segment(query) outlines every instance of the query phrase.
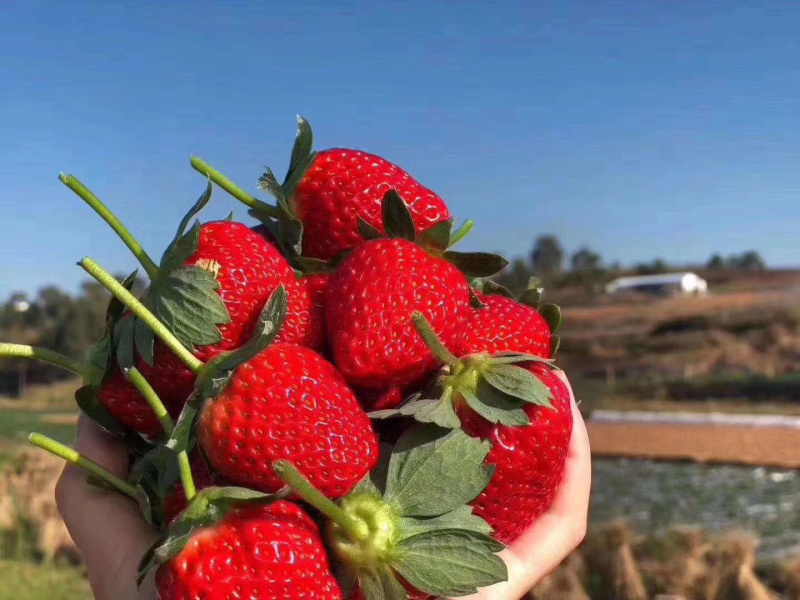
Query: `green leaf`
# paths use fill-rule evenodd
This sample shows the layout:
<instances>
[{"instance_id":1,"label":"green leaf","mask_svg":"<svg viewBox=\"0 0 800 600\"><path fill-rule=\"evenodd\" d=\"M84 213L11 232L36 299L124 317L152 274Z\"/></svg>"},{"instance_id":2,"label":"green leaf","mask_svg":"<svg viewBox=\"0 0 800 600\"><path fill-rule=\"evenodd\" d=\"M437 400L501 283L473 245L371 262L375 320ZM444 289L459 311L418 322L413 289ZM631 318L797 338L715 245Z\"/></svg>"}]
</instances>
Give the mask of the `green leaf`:
<instances>
[{"instance_id":1,"label":"green leaf","mask_svg":"<svg viewBox=\"0 0 800 600\"><path fill-rule=\"evenodd\" d=\"M492 295L500 295L513 300L513 295L510 290L503 286L491 280L484 281L483 291L485 294Z\"/></svg>"},{"instance_id":2,"label":"green leaf","mask_svg":"<svg viewBox=\"0 0 800 600\"><path fill-rule=\"evenodd\" d=\"M178 243L183 236L185 231L189 224L203 209L211 199L213 188L210 178L207 178L207 185L205 189L198 199L182 219L174 237L165 254L170 252L172 247Z\"/></svg>"},{"instance_id":3,"label":"green leaf","mask_svg":"<svg viewBox=\"0 0 800 600\"><path fill-rule=\"evenodd\" d=\"M365 221L363 218L359 216L357 221L358 231L364 241L369 241L383 238L384 236L382 232Z\"/></svg>"},{"instance_id":4,"label":"green leaf","mask_svg":"<svg viewBox=\"0 0 800 600\"><path fill-rule=\"evenodd\" d=\"M492 363L513 364L531 362L547 364L551 364L553 360L530 354L516 352L510 351L493 354L491 357Z\"/></svg>"},{"instance_id":5,"label":"green leaf","mask_svg":"<svg viewBox=\"0 0 800 600\"><path fill-rule=\"evenodd\" d=\"M467 595L476 592L477 588L489 586L509 579L505 563L495 553L500 551L503 546L486 535L463 530L439 530L425 533L405 539L397 545L397 557L393 563L393 568L416 589L433 595L446 597Z\"/></svg>"},{"instance_id":6,"label":"green leaf","mask_svg":"<svg viewBox=\"0 0 800 600\"><path fill-rule=\"evenodd\" d=\"M209 362L203 370L203 376L215 376L225 371L229 371L250 360L266 348L277 336L285 319L287 308L287 294L284 285L279 285L271 294L264 306L254 327L254 333L244 345L233 351L220 354Z\"/></svg>"},{"instance_id":7,"label":"green leaf","mask_svg":"<svg viewBox=\"0 0 800 600\"><path fill-rule=\"evenodd\" d=\"M284 199L284 192L283 188L275 176L273 172L269 167L265 167L265 171L258 180L258 186L262 191L266 192L276 198L281 203Z\"/></svg>"},{"instance_id":8,"label":"green leaf","mask_svg":"<svg viewBox=\"0 0 800 600\"><path fill-rule=\"evenodd\" d=\"M197 251L201 230L200 222L196 221L192 227L187 233L171 244L162 257L158 275L155 279L157 280L172 271L178 268Z\"/></svg>"},{"instance_id":9,"label":"green leaf","mask_svg":"<svg viewBox=\"0 0 800 600\"><path fill-rule=\"evenodd\" d=\"M379 565L375 570L367 569L359 571L358 575L360 587L365 600L406 600L408 596L406 591L394 575L389 567L385 565Z\"/></svg>"},{"instance_id":10,"label":"green leaf","mask_svg":"<svg viewBox=\"0 0 800 600\"><path fill-rule=\"evenodd\" d=\"M154 354L155 334L144 322L138 319L130 319L134 321L133 336L137 352L148 365L152 366L154 361Z\"/></svg>"},{"instance_id":11,"label":"green leaf","mask_svg":"<svg viewBox=\"0 0 800 600\"><path fill-rule=\"evenodd\" d=\"M533 404L552 408L550 401L552 394L549 388L537 377L529 371L516 365L492 362L483 370L483 378L487 383L501 392Z\"/></svg>"},{"instance_id":12,"label":"green leaf","mask_svg":"<svg viewBox=\"0 0 800 600\"><path fill-rule=\"evenodd\" d=\"M484 382L483 386L475 393L466 389L461 392L469 406L482 417L492 423L498 423L509 426L522 426L530 424L529 418L522 408L524 401L507 395Z\"/></svg>"},{"instance_id":13,"label":"green leaf","mask_svg":"<svg viewBox=\"0 0 800 600\"><path fill-rule=\"evenodd\" d=\"M548 324L550 328L551 334L556 333L562 325L563 319L561 310L559 306L554 304L546 304L538 311Z\"/></svg>"},{"instance_id":14,"label":"green leaf","mask_svg":"<svg viewBox=\"0 0 800 600\"><path fill-rule=\"evenodd\" d=\"M111 361L112 351L112 343L109 335L107 333L97 342L90 347L86 355L86 362L94 366L103 371L103 380L110 369L109 368L115 361ZM101 383L99 382L88 382L91 383Z\"/></svg>"},{"instance_id":15,"label":"green leaf","mask_svg":"<svg viewBox=\"0 0 800 600\"><path fill-rule=\"evenodd\" d=\"M431 249L442 252L446 250L449 245L454 221L452 218L437 223L420 233L417 237L416 243L425 249Z\"/></svg>"},{"instance_id":16,"label":"green leaf","mask_svg":"<svg viewBox=\"0 0 800 600\"><path fill-rule=\"evenodd\" d=\"M435 399L422 398L417 395L399 407L392 409L380 410L369 413L370 418L381 419L404 416L410 416L421 423L432 423L444 428L453 429L459 428L461 424L460 420L454 410L451 401L443 398Z\"/></svg>"},{"instance_id":17,"label":"green leaf","mask_svg":"<svg viewBox=\"0 0 800 600\"><path fill-rule=\"evenodd\" d=\"M431 517L441 515L469 502L479 495L490 481L494 469L482 463L491 448L489 443L469 436L459 429L449 431L428 425L415 428L404 434L398 441L391 456L387 478L386 500L394 505L401 516Z\"/></svg>"},{"instance_id":18,"label":"green leaf","mask_svg":"<svg viewBox=\"0 0 800 600\"><path fill-rule=\"evenodd\" d=\"M544 290L543 288L529 288L524 291L519 300L520 303L528 306L536 310L539 310Z\"/></svg>"},{"instance_id":19,"label":"green leaf","mask_svg":"<svg viewBox=\"0 0 800 600\"><path fill-rule=\"evenodd\" d=\"M474 252L468 253L452 251L446 251L443 255L444 259L450 262L462 271L466 276L473 277L489 277L497 273L505 267L508 263L506 259L498 255L484 252Z\"/></svg>"},{"instance_id":20,"label":"green leaf","mask_svg":"<svg viewBox=\"0 0 800 600\"><path fill-rule=\"evenodd\" d=\"M551 335L551 357L555 357L560 347L561 339L560 335Z\"/></svg>"},{"instance_id":21,"label":"green leaf","mask_svg":"<svg viewBox=\"0 0 800 600\"><path fill-rule=\"evenodd\" d=\"M120 368L129 368L135 366L135 340L134 335L135 317L130 317L118 320L116 324L113 335L113 344L116 348L116 361Z\"/></svg>"},{"instance_id":22,"label":"green leaf","mask_svg":"<svg viewBox=\"0 0 800 600\"><path fill-rule=\"evenodd\" d=\"M492 534L492 527L483 519L473 514L473 508L467 505L459 507L448 513L437 517L425 518L401 517L397 522L398 534L398 541L430 531L448 529L465 530L488 535Z\"/></svg>"},{"instance_id":23,"label":"green leaf","mask_svg":"<svg viewBox=\"0 0 800 600\"><path fill-rule=\"evenodd\" d=\"M307 274L323 273L331 270L331 267L328 261L306 257L299 256L294 259L294 261L299 268L303 271L303 274L309 275Z\"/></svg>"},{"instance_id":24,"label":"green leaf","mask_svg":"<svg viewBox=\"0 0 800 600\"><path fill-rule=\"evenodd\" d=\"M186 346L191 350L197 345L208 345L217 343L223 339L217 326L229 322L230 318L224 303L218 293L219 285L214 275L201 267L189 266L176 269L157 278L152 284L148 301L149 307L163 324Z\"/></svg>"},{"instance_id":25,"label":"green leaf","mask_svg":"<svg viewBox=\"0 0 800 600\"><path fill-rule=\"evenodd\" d=\"M193 441L194 423L198 413L203 403L206 399L196 391L187 399L175 424L174 430L165 445L177 454L184 451L188 451Z\"/></svg>"},{"instance_id":26,"label":"green leaf","mask_svg":"<svg viewBox=\"0 0 800 600\"><path fill-rule=\"evenodd\" d=\"M470 286L469 290L470 292L470 303L472 307L477 310L484 309L486 305L478 296L475 291L473 287Z\"/></svg>"},{"instance_id":27,"label":"green leaf","mask_svg":"<svg viewBox=\"0 0 800 600\"><path fill-rule=\"evenodd\" d=\"M382 202L382 214L383 226L387 236L391 238L400 238L410 241L414 241L416 237L416 228L408 208L395 189L391 189L384 196Z\"/></svg>"},{"instance_id":28,"label":"green leaf","mask_svg":"<svg viewBox=\"0 0 800 600\"><path fill-rule=\"evenodd\" d=\"M310 165L309 158L315 156L312 151L313 145L313 133L309 123L302 117L298 115L297 118L298 129L292 151L289 168L284 181L284 188L288 188L287 183L294 179L301 179Z\"/></svg>"},{"instance_id":29,"label":"green leaf","mask_svg":"<svg viewBox=\"0 0 800 600\"><path fill-rule=\"evenodd\" d=\"M106 315L106 332L112 335L115 324L122 316L126 309L125 305L118 299L114 296L112 296L107 308ZM121 284L126 290L131 291L135 283L138 272L138 270L135 270L125 278L121 283Z\"/></svg>"}]
</instances>

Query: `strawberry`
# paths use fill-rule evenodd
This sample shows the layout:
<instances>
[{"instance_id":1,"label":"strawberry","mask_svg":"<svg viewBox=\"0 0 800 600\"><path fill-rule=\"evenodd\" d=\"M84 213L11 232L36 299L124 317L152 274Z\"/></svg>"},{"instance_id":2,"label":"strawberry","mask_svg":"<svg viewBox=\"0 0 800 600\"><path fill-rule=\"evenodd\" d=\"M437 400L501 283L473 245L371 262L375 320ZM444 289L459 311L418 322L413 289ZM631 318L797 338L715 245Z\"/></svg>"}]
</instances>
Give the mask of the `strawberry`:
<instances>
[{"instance_id":1,"label":"strawberry","mask_svg":"<svg viewBox=\"0 0 800 600\"><path fill-rule=\"evenodd\" d=\"M489 485L474 502L475 512L493 527L495 538L504 543L511 543L550 506L562 476L572 428L572 416L569 392L563 382L551 372L546 360L536 353L549 352L549 344L543 344L544 334L550 334L547 322L542 318L536 319L529 311L533 309L504 298L484 297L486 304L468 316L457 348L464 353L459 356L450 353L420 313L414 314L414 322L421 337L446 367L438 382L439 398L429 398L419 393L397 408L373 412L370 416L376 418L412 416L423 422L433 422L444 427L460 427L471 436L493 443L486 462L495 466L495 473ZM506 318L516 314L517 324ZM533 323L535 330L524 329Z\"/></svg>"},{"instance_id":2,"label":"strawberry","mask_svg":"<svg viewBox=\"0 0 800 600\"><path fill-rule=\"evenodd\" d=\"M356 397L333 366L313 351L296 345L277 343L270 346L237 368L226 388L218 397L208 400L201 410L197 426L198 439L212 467L231 483L273 493L283 486L270 465L277 459L291 459L314 484L330 497L340 497L350 491L376 464L379 453L378 442L367 416L358 404Z\"/></svg>"},{"instance_id":3,"label":"strawberry","mask_svg":"<svg viewBox=\"0 0 800 600\"><path fill-rule=\"evenodd\" d=\"M491 441L492 447L486 459L487 464L495 466L495 473L488 486L473 503L475 514L487 521L494 531L493 537L506 544L512 543L550 507L562 478L572 429L572 417L570 396L566 385L545 365L533 364L525 367L549 388L551 395L551 408L528 404L524 408L531 424L523 426L509 426L489 422L463 403L457 408L463 430L473 437Z\"/></svg>"},{"instance_id":4,"label":"strawberry","mask_svg":"<svg viewBox=\"0 0 800 600\"><path fill-rule=\"evenodd\" d=\"M434 331L448 343L454 343L462 328L464 319L470 307L470 289L466 278L458 266L473 276L493 274L507 263L499 257L482 254L465 254L449 251L452 219L418 235L407 208L397 194L390 190L383 200L384 227L390 238L381 238L378 231L361 220L361 231L369 240L348 254L338 265L330 280L325 312L327 332L335 364L349 382L357 387L381 390L394 386L407 387L428 375L437 367L437 360L415 332L411 317L413 312L422 311L433 325Z\"/></svg>"},{"instance_id":5,"label":"strawberry","mask_svg":"<svg viewBox=\"0 0 800 600\"><path fill-rule=\"evenodd\" d=\"M152 409L136 388L125 377L119 368L115 368L108 377L99 386L95 391L97 397L102 404L121 424L131 428L135 431L149 437L153 436L161 430L161 426Z\"/></svg>"},{"instance_id":6,"label":"strawberry","mask_svg":"<svg viewBox=\"0 0 800 600\"><path fill-rule=\"evenodd\" d=\"M307 275L300 280L301 286L305 287L307 293L310 301L310 311L308 321L307 337L303 345L318 351L322 351L325 347L325 327L324 323L325 313L325 301L331 273L327 272L320 272Z\"/></svg>"},{"instance_id":7,"label":"strawberry","mask_svg":"<svg viewBox=\"0 0 800 600\"><path fill-rule=\"evenodd\" d=\"M295 504L285 501L277 501L271 504L235 507L218 522L194 533L180 552L159 567L156 576L157 589L161 600L251 598L297 600L341 600L341 591L331 572L323 543L316 526L307 514Z\"/></svg>"}]
</instances>

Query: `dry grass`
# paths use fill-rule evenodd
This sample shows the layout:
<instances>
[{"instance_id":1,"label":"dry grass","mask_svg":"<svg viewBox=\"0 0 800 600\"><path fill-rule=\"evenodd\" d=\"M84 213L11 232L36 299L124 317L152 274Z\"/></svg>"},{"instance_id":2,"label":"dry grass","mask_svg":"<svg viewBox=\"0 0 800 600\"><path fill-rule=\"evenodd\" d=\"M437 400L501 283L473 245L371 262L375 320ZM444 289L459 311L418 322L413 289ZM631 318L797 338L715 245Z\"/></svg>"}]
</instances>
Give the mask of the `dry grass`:
<instances>
[{"instance_id":1,"label":"dry grass","mask_svg":"<svg viewBox=\"0 0 800 600\"><path fill-rule=\"evenodd\" d=\"M74 392L81 384L79 379L72 379L58 383L45 385L34 385L29 387L23 398L11 398L0 396L0 410L31 411L36 411L65 409L70 410L75 408Z\"/></svg>"}]
</instances>

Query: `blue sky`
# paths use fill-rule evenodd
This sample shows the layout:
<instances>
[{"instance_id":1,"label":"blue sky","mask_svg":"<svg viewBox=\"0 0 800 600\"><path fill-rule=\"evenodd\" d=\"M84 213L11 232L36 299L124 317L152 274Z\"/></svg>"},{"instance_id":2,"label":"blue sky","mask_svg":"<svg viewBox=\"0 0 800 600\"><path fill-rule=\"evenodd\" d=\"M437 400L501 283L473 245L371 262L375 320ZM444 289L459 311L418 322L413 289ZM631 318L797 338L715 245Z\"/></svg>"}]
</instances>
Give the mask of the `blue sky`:
<instances>
[{"instance_id":1,"label":"blue sky","mask_svg":"<svg viewBox=\"0 0 800 600\"><path fill-rule=\"evenodd\" d=\"M251 190L264 163L283 173L294 133L294 114L304 114L315 127L317 147L346 146L369 150L395 161L448 200L452 213L478 222L465 246L525 254L538 233L555 232L570 251L586 243L608 259L630 263L660 257L676 262L702 262L714 251L730 253L755 247L773 266L799 265L800 183L800 4L793 2L511 2L50 2L29 1L0 3L0 298L17 289L32 291L49 282L73 288L84 274L73 264L86 253L115 271L129 270L136 263L101 221L56 179L60 170L75 174L110 205L154 255L160 255L182 213L201 191L204 182L188 167L188 154L199 154ZM205 216L222 217L235 203L220 192Z\"/></svg>"}]
</instances>

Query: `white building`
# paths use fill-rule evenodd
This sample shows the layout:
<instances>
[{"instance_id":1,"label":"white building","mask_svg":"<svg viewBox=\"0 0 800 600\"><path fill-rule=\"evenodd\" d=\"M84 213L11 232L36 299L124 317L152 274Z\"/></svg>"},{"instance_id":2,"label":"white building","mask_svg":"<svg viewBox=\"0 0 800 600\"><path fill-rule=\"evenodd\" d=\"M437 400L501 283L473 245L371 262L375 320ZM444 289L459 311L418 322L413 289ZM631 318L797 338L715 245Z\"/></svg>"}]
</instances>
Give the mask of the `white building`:
<instances>
[{"instance_id":1,"label":"white building","mask_svg":"<svg viewBox=\"0 0 800 600\"><path fill-rule=\"evenodd\" d=\"M665 294L676 293L701 295L706 293L708 288L707 281L692 272L681 272L650 275L626 277L619 278L608 283L605 287L606 293L611 294L626 292L634 292L658 294Z\"/></svg>"}]
</instances>

